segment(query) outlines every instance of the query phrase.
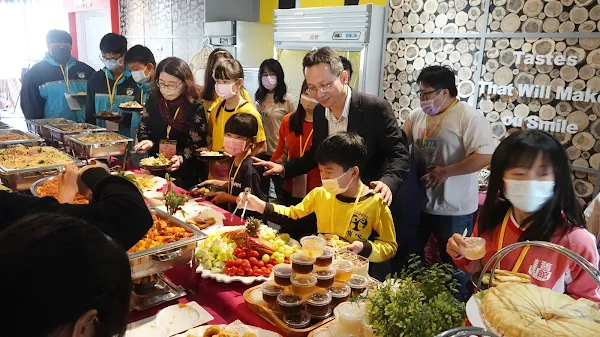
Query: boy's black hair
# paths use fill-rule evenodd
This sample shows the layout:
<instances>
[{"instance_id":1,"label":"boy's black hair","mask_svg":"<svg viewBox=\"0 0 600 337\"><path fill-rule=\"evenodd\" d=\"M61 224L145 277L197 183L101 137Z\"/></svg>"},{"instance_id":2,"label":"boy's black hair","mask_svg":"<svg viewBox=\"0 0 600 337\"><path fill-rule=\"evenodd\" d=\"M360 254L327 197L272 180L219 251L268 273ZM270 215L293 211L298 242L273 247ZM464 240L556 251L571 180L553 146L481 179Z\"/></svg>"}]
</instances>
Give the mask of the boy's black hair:
<instances>
[{"instance_id":1,"label":"boy's black hair","mask_svg":"<svg viewBox=\"0 0 600 337\"><path fill-rule=\"evenodd\" d=\"M419 75L417 79L417 83L421 84L425 84L437 90L447 89L452 97L457 97L457 90L454 72L448 67L444 66L430 66L423 69Z\"/></svg>"},{"instance_id":2,"label":"boy's black hair","mask_svg":"<svg viewBox=\"0 0 600 337\"><path fill-rule=\"evenodd\" d=\"M340 59L343 65L344 71L345 69L348 73L348 80L351 80L353 74L353 70L351 62L345 57L343 56L339 56Z\"/></svg>"},{"instance_id":3,"label":"boy's black hair","mask_svg":"<svg viewBox=\"0 0 600 337\"><path fill-rule=\"evenodd\" d=\"M148 64L152 64L156 66L155 58L153 54L150 49L145 46L141 45L135 45L126 52L124 56L124 60L126 64L133 63L138 63L146 65Z\"/></svg>"},{"instance_id":4,"label":"boy's black hair","mask_svg":"<svg viewBox=\"0 0 600 337\"><path fill-rule=\"evenodd\" d=\"M252 138L257 136L258 130L258 122L256 118L252 115L247 113L237 113L230 117L227 121L224 128L224 132L233 134L252 139Z\"/></svg>"},{"instance_id":5,"label":"boy's black hair","mask_svg":"<svg viewBox=\"0 0 600 337\"><path fill-rule=\"evenodd\" d=\"M339 165L346 171L355 166L362 167L366 160L367 156L367 148L363 138L358 134L350 132L342 132L330 136L319 145L315 154L315 159L317 163L322 165L332 163Z\"/></svg>"},{"instance_id":6,"label":"boy's black hair","mask_svg":"<svg viewBox=\"0 0 600 337\"><path fill-rule=\"evenodd\" d=\"M100 49L102 53L111 53L123 55L127 52L127 40L124 36L114 33L108 33L101 39L100 44Z\"/></svg>"}]
</instances>

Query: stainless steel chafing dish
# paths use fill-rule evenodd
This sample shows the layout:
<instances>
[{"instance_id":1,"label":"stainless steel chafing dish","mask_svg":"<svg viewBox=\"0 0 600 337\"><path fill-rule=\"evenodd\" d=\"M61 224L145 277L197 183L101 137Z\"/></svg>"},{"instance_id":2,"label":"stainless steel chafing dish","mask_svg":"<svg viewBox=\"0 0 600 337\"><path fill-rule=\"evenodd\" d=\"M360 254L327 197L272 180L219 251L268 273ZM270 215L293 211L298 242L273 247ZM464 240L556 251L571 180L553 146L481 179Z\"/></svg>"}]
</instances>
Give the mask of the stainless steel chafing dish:
<instances>
[{"instance_id":1,"label":"stainless steel chafing dish","mask_svg":"<svg viewBox=\"0 0 600 337\"><path fill-rule=\"evenodd\" d=\"M66 135L65 140L69 145L74 155L78 157L87 159L92 158L103 158L113 156L120 156L126 153L129 142L133 142L133 139L125 137L113 132L84 132L73 135ZM91 135L102 135L104 134L111 134L119 136L119 140L90 143L85 143L78 138Z\"/></svg>"},{"instance_id":2,"label":"stainless steel chafing dish","mask_svg":"<svg viewBox=\"0 0 600 337\"><path fill-rule=\"evenodd\" d=\"M11 126L5 123L0 121L0 129L12 128L11 127Z\"/></svg>"},{"instance_id":3,"label":"stainless steel chafing dish","mask_svg":"<svg viewBox=\"0 0 600 337\"><path fill-rule=\"evenodd\" d=\"M70 123L66 124L45 125L44 128L48 129L49 139L61 142L64 144L66 143L66 136L76 134L87 132L95 132L106 131L106 129L98 126L86 123ZM68 128L78 128L76 127L86 128L81 130L68 130Z\"/></svg>"},{"instance_id":4,"label":"stainless steel chafing dish","mask_svg":"<svg viewBox=\"0 0 600 337\"><path fill-rule=\"evenodd\" d=\"M24 191L28 190L33 183L42 178L58 175L64 168L64 164L22 169L9 169L0 164L0 178L5 185L13 190ZM73 160L73 164L79 166L83 166L83 162L67 154L64 154Z\"/></svg>"},{"instance_id":5,"label":"stainless steel chafing dish","mask_svg":"<svg viewBox=\"0 0 600 337\"><path fill-rule=\"evenodd\" d=\"M44 139L49 139L49 134L48 130L44 126L48 125L63 124L72 124L76 122L63 118L50 118L48 119L40 119L26 120L27 127L29 132L38 135Z\"/></svg>"},{"instance_id":6,"label":"stainless steel chafing dish","mask_svg":"<svg viewBox=\"0 0 600 337\"><path fill-rule=\"evenodd\" d=\"M18 140L0 141L0 149L8 147L14 145L21 144L25 146L36 146L40 145L44 140L35 135L16 129L6 128L8 129L0 129L0 136L5 135L11 133L22 135L25 139Z\"/></svg>"},{"instance_id":7,"label":"stainless steel chafing dish","mask_svg":"<svg viewBox=\"0 0 600 337\"><path fill-rule=\"evenodd\" d=\"M132 279L137 279L166 271L176 266L189 263L193 258L197 242L208 237L205 233L166 213L158 209L150 208L151 213L164 220L182 227L193 233L192 237L156 247L128 254L130 262Z\"/></svg>"}]
</instances>

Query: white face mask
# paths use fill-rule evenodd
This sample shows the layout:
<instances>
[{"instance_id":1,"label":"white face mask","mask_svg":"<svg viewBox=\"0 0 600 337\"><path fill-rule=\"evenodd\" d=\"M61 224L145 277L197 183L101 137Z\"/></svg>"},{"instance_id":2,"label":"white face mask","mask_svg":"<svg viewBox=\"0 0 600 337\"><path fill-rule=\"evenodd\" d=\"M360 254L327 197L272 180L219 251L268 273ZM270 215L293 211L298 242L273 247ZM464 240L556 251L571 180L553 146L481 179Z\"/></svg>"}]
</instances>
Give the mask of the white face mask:
<instances>
[{"instance_id":1,"label":"white face mask","mask_svg":"<svg viewBox=\"0 0 600 337\"><path fill-rule=\"evenodd\" d=\"M144 70L135 71L131 71L132 75L132 77L136 83L143 84L143 83L147 83L150 79L150 75L146 75L145 72L146 67Z\"/></svg>"},{"instance_id":2,"label":"white face mask","mask_svg":"<svg viewBox=\"0 0 600 337\"><path fill-rule=\"evenodd\" d=\"M215 84L215 91L218 96L226 100L235 96L237 92L233 92L233 87L235 83L230 83L232 84Z\"/></svg>"},{"instance_id":3,"label":"white face mask","mask_svg":"<svg viewBox=\"0 0 600 337\"><path fill-rule=\"evenodd\" d=\"M505 185L505 190L504 195L513 206L521 211L530 213L535 212L542 208L552 197L554 194L555 181L549 181L527 180L523 181L504 179Z\"/></svg>"},{"instance_id":4,"label":"white face mask","mask_svg":"<svg viewBox=\"0 0 600 337\"><path fill-rule=\"evenodd\" d=\"M119 69L122 65L123 67L123 59L121 58L114 60L102 60L102 61L106 68L112 71Z\"/></svg>"},{"instance_id":5,"label":"white face mask","mask_svg":"<svg viewBox=\"0 0 600 337\"><path fill-rule=\"evenodd\" d=\"M344 187L339 186L339 179L341 178L351 170L348 170L337 178L329 179L322 179L322 185L325 190L332 194L336 195L344 193L348 190L349 186L352 182L354 178Z\"/></svg>"},{"instance_id":6,"label":"white face mask","mask_svg":"<svg viewBox=\"0 0 600 337\"><path fill-rule=\"evenodd\" d=\"M274 75L268 75L266 76L262 76L262 77L261 81L263 86L268 90L272 90L276 87L277 83L277 77Z\"/></svg>"},{"instance_id":7,"label":"white face mask","mask_svg":"<svg viewBox=\"0 0 600 337\"><path fill-rule=\"evenodd\" d=\"M434 102L439 96L443 92L440 92L435 98L431 100L422 101L421 100L420 105L424 113L428 115L436 115L440 113L441 109L441 107L437 106L435 106ZM444 98L444 100L441 105L445 103L446 98Z\"/></svg>"}]
</instances>

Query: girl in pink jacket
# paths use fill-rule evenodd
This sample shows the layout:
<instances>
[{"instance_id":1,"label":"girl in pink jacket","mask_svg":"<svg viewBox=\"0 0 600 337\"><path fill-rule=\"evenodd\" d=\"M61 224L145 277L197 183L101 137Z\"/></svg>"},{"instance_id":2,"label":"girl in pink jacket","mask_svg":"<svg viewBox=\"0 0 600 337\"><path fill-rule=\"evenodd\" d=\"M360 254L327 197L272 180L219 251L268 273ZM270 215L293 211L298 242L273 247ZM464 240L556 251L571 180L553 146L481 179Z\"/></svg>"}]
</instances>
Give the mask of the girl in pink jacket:
<instances>
[{"instance_id":1,"label":"girl in pink jacket","mask_svg":"<svg viewBox=\"0 0 600 337\"><path fill-rule=\"evenodd\" d=\"M460 256L460 247L465 244L461 234L456 234L447 242L447 251L458 267L468 272L480 271L493 255L502 248L519 241L547 241L561 245L582 256L594 265L598 267L599 259L594 236L586 230L581 208L575 196L570 176L570 169L567 156L560 143L549 134L538 130L527 130L514 133L505 139L498 147L492 157L488 194L472 235L486 238L486 255L481 260L470 261ZM532 283L577 298L585 298L600 303L600 289L595 281L577 264L561 254L546 248L530 246L513 250L500 263L500 269L524 273L530 275Z\"/></svg>"}]
</instances>

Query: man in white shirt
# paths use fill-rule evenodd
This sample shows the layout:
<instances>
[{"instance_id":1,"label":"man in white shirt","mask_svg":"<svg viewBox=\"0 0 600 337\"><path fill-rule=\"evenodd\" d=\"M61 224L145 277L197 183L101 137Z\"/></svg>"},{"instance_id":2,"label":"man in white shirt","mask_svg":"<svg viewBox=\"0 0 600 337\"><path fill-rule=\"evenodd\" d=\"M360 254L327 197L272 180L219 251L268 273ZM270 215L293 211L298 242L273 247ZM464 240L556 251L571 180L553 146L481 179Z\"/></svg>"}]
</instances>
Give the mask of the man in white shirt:
<instances>
[{"instance_id":1,"label":"man in white shirt","mask_svg":"<svg viewBox=\"0 0 600 337\"><path fill-rule=\"evenodd\" d=\"M422 196L421 219L418 231L419 247L424 248L431 234L435 236L440 246L440 251L443 262L452 264L452 258L445 252L445 246L449 238L455 233L462 233L466 229L471 233L474 213L478 207L478 172L490 163L495 146L488 120L471 106L458 100L454 73L448 68L441 66L432 66L422 70L417 80L420 86L421 107L412 112L402 127L412 147L411 154L416 163L421 183Z\"/></svg>"}]
</instances>

